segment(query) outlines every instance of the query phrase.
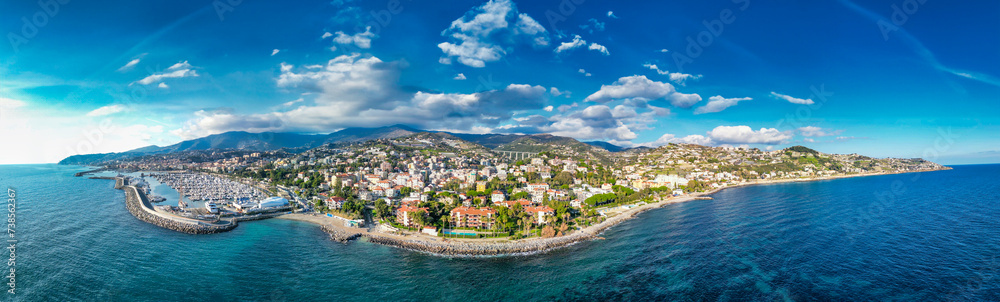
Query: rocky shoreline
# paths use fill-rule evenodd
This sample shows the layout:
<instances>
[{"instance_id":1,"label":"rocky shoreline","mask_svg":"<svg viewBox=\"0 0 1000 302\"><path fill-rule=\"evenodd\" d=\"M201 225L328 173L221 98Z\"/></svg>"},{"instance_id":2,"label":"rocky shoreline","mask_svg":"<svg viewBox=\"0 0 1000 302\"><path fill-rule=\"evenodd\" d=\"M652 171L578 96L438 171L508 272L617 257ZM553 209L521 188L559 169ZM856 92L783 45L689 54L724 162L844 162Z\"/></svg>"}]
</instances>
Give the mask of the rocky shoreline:
<instances>
[{"instance_id":1,"label":"rocky shoreline","mask_svg":"<svg viewBox=\"0 0 1000 302\"><path fill-rule=\"evenodd\" d=\"M363 237L374 243L405 249L437 255L453 257L471 257L517 255L537 254L564 247L587 240L598 239L601 233L613 226L633 218L643 212L671 204L684 202L693 200L730 188L758 185L813 181L895 174L900 173L870 173L866 174L845 175L804 179L792 179L752 182L719 188L706 192L696 193L679 198L663 200L658 202L639 206L628 210L612 217L602 222L565 236L549 238L536 238L506 242L478 242L463 240L436 240L417 237L399 236L374 232L366 232L360 229L351 230L306 219L290 219L310 222L320 224L322 230L330 235L331 239L340 242L346 242ZM927 172L951 169L944 169L912 171L907 173Z\"/></svg>"},{"instance_id":2,"label":"rocky shoreline","mask_svg":"<svg viewBox=\"0 0 1000 302\"><path fill-rule=\"evenodd\" d=\"M417 239L402 239L391 236L382 235L377 233L363 233L358 235L368 238L370 242L438 255L458 257L470 257L516 255L525 255L541 253L575 244L581 242L600 238L598 235L607 229L622 222L633 218L640 213L669 204L690 200L694 198L685 198L662 203L648 204L637 208L633 211L624 212L595 225L564 236L548 238L537 238L507 242L471 242L454 240L450 241L433 241Z\"/></svg>"}]
</instances>

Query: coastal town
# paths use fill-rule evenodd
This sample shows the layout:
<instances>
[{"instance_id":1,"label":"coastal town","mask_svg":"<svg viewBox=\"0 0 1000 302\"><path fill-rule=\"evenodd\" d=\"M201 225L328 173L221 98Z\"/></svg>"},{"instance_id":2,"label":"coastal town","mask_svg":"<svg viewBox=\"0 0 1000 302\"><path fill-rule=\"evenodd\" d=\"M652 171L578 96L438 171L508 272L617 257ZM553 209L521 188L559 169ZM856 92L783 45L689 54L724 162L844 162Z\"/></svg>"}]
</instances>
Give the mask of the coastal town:
<instances>
[{"instance_id":1,"label":"coastal town","mask_svg":"<svg viewBox=\"0 0 1000 302\"><path fill-rule=\"evenodd\" d=\"M594 237L599 230L621 220L653 206L705 197L706 193L728 187L751 184L935 170L945 167L919 159L877 159L855 154L844 155L826 154L801 146L771 151L737 147L713 147L679 144L612 152L597 147L556 144L539 152L495 150L445 134L421 133L413 135L339 144L329 144L299 152L273 151L201 151L197 154L166 154L102 163L104 167L120 171L161 171L148 175L190 199L204 202L202 208L191 210L183 206L156 206L154 210L213 223L262 213L318 223L340 241L364 235L375 241L391 241L402 247L417 241L432 244L501 244L549 239Z\"/></svg>"}]
</instances>

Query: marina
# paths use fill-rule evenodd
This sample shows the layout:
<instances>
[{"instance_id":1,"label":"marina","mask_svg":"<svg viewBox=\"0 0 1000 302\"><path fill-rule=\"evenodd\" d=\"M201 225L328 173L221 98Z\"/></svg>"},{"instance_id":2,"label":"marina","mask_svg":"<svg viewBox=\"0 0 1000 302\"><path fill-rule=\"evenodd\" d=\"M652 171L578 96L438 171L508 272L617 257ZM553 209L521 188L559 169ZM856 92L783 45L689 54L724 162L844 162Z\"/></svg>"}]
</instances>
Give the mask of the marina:
<instances>
[{"instance_id":1,"label":"marina","mask_svg":"<svg viewBox=\"0 0 1000 302\"><path fill-rule=\"evenodd\" d=\"M182 191L184 196L193 201L214 201L237 202L261 200L268 197L265 193L260 190L249 185L218 177L204 174L190 173L156 173L148 175L157 181L177 190Z\"/></svg>"}]
</instances>

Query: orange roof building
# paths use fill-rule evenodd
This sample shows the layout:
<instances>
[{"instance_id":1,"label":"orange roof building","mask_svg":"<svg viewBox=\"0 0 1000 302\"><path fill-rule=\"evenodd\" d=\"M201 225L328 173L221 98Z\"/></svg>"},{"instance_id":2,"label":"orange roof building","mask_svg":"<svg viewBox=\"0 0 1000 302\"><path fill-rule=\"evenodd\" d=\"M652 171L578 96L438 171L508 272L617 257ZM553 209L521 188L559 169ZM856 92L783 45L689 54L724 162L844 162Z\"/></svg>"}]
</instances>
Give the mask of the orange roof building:
<instances>
[{"instance_id":1,"label":"orange roof building","mask_svg":"<svg viewBox=\"0 0 1000 302\"><path fill-rule=\"evenodd\" d=\"M450 224L455 227L476 228L491 229L494 225L494 220L497 212L494 209L486 207L476 208L465 206L457 207L452 210L450 216Z\"/></svg>"}]
</instances>

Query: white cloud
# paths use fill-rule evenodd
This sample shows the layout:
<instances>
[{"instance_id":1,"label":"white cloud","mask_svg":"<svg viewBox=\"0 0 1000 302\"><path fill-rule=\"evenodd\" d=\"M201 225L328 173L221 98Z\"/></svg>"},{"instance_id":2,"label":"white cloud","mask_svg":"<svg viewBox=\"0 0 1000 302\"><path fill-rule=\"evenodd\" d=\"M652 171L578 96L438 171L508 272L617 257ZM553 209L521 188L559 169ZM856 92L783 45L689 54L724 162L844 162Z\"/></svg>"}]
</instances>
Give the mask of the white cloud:
<instances>
[{"instance_id":1,"label":"white cloud","mask_svg":"<svg viewBox=\"0 0 1000 302\"><path fill-rule=\"evenodd\" d=\"M328 32L324 32L324 33L321 37L321 39L325 39L333 36L333 34Z\"/></svg>"},{"instance_id":2,"label":"white cloud","mask_svg":"<svg viewBox=\"0 0 1000 302\"><path fill-rule=\"evenodd\" d=\"M670 71L662 70L655 64L650 63L646 63L642 65L645 67L656 72L661 75L668 75Z\"/></svg>"},{"instance_id":3,"label":"white cloud","mask_svg":"<svg viewBox=\"0 0 1000 302\"><path fill-rule=\"evenodd\" d=\"M720 112L730 107L737 105L741 101L753 100L749 97L739 98L725 98L721 96L714 96L709 98L709 102L705 105L696 109L693 114L699 114Z\"/></svg>"},{"instance_id":4,"label":"white cloud","mask_svg":"<svg viewBox=\"0 0 1000 302\"><path fill-rule=\"evenodd\" d=\"M585 71L585 69L582 69L582 68L578 70L579 73L584 75L584 76L588 77L592 76L591 73Z\"/></svg>"},{"instance_id":5,"label":"white cloud","mask_svg":"<svg viewBox=\"0 0 1000 302\"><path fill-rule=\"evenodd\" d=\"M561 44L553 50L557 54L585 46L586 46L588 42L582 39L582 37L578 35L575 35L572 40L573 41L559 43ZM610 54L605 46L595 43L590 43L588 49L596 51L601 53L604 55L610 55Z\"/></svg>"},{"instance_id":6,"label":"white cloud","mask_svg":"<svg viewBox=\"0 0 1000 302\"><path fill-rule=\"evenodd\" d=\"M611 108L605 105L594 105L565 116L561 115L554 116L549 119L552 123L538 128L540 131L550 133L554 135L571 137L584 140L593 139L633 140L638 136L626 126L624 122L614 117L614 113Z\"/></svg>"},{"instance_id":7,"label":"white cloud","mask_svg":"<svg viewBox=\"0 0 1000 302\"><path fill-rule=\"evenodd\" d=\"M352 44L362 49L369 49L371 46L371 40L378 36L371 32L371 26L367 26L364 32L357 33L353 35L348 35L341 31L336 31L336 37L332 40L338 44L347 45Z\"/></svg>"},{"instance_id":8,"label":"white cloud","mask_svg":"<svg viewBox=\"0 0 1000 302\"><path fill-rule=\"evenodd\" d=\"M278 49L273 49L273 52L272 50L271 56L273 56L279 53L281 51Z\"/></svg>"},{"instance_id":9,"label":"white cloud","mask_svg":"<svg viewBox=\"0 0 1000 302\"><path fill-rule=\"evenodd\" d=\"M305 100L302 98L298 98L298 99L283 103L282 106L287 107L289 107L295 105L295 104L303 102Z\"/></svg>"},{"instance_id":10,"label":"white cloud","mask_svg":"<svg viewBox=\"0 0 1000 302\"><path fill-rule=\"evenodd\" d=\"M463 73L459 73L452 79L457 80L465 80L467 79L465 75Z\"/></svg>"},{"instance_id":11,"label":"white cloud","mask_svg":"<svg viewBox=\"0 0 1000 302\"><path fill-rule=\"evenodd\" d=\"M569 91L561 90L555 87L551 87L550 89L550 93L551 95L556 97L560 96L564 96L567 98L571 97L571 92Z\"/></svg>"},{"instance_id":12,"label":"white cloud","mask_svg":"<svg viewBox=\"0 0 1000 302\"><path fill-rule=\"evenodd\" d=\"M165 83L162 82L158 84L158 87L163 89L167 89L170 87Z\"/></svg>"},{"instance_id":13,"label":"white cloud","mask_svg":"<svg viewBox=\"0 0 1000 302\"><path fill-rule=\"evenodd\" d=\"M664 49L659 50L659 52L664 53L666 53L670 50L668 50L664 48Z\"/></svg>"},{"instance_id":14,"label":"white cloud","mask_svg":"<svg viewBox=\"0 0 1000 302\"><path fill-rule=\"evenodd\" d=\"M696 75L680 73L670 73L669 76L670 80L682 86L686 84L686 81L690 79L695 80L702 78L702 75Z\"/></svg>"},{"instance_id":15,"label":"white cloud","mask_svg":"<svg viewBox=\"0 0 1000 302\"><path fill-rule=\"evenodd\" d=\"M689 108L703 99L697 94L686 94L678 92L671 84L649 80L646 76L634 75L620 78L611 85L602 85L601 89L587 97L584 101L589 101L603 103L618 99L637 99L649 101L659 99L664 99L670 102L674 106L682 108Z\"/></svg>"},{"instance_id":16,"label":"white cloud","mask_svg":"<svg viewBox=\"0 0 1000 302\"><path fill-rule=\"evenodd\" d=\"M452 57L457 58L458 62L467 66L479 68L484 67L486 62L493 62L498 60L517 44L524 43L537 47L548 46L549 40L547 32L539 23L526 14L518 13L516 6L509 0L492 0L480 6L473 8L462 17L453 21L449 27L442 32L443 36L448 37L452 40L438 44L444 55L439 61L443 64L450 64Z\"/></svg>"},{"instance_id":17,"label":"white cloud","mask_svg":"<svg viewBox=\"0 0 1000 302\"><path fill-rule=\"evenodd\" d=\"M562 42L558 47L554 49L554 52L560 53L580 47L586 45L587 42L583 40L581 36L575 35L572 41L568 42Z\"/></svg>"},{"instance_id":18,"label":"white cloud","mask_svg":"<svg viewBox=\"0 0 1000 302\"><path fill-rule=\"evenodd\" d=\"M567 104L561 105L556 109L560 112L565 112L570 110L579 106L577 102L576 104L575 102L571 104Z\"/></svg>"},{"instance_id":19,"label":"white cloud","mask_svg":"<svg viewBox=\"0 0 1000 302\"><path fill-rule=\"evenodd\" d=\"M786 132L782 132L774 128L762 128L757 131L752 130L749 126L719 126L708 132L708 137L712 139L714 143L729 144L780 144L791 139L792 135Z\"/></svg>"},{"instance_id":20,"label":"white cloud","mask_svg":"<svg viewBox=\"0 0 1000 302\"><path fill-rule=\"evenodd\" d=\"M665 134L656 140L656 141L639 145L643 146L652 147L656 147L666 145L670 143L681 144L693 144L698 145L709 146L713 145L713 141L709 138L705 136L701 135L689 135L681 138L677 138L672 134Z\"/></svg>"},{"instance_id":21,"label":"white cloud","mask_svg":"<svg viewBox=\"0 0 1000 302\"><path fill-rule=\"evenodd\" d=\"M669 79L675 83L681 85L685 85L687 80L691 79L696 80L702 78L702 75L695 75L679 73L672 73L666 70L660 69L656 64L646 63L642 66L647 68L656 72L660 75L668 75Z\"/></svg>"},{"instance_id":22,"label":"white cloud","mask_svg":"<svg viewBox=\"0 0 1000 302\"><path fill-rule=\"evenodd\" d=\"M797 129L802 136L809 137L819 137L832 136L841 134L844 130L833 130L825 129L820 127L812 126L804 126L806 127L801 127Z\"/></svg>"},{"instance_id":23,"label":"white cloud","mask_svg":"<svg viewBox=\"0 0 1000 302\"><path fill-rule=\"evenodd\" d=\"M194 67L186 61L182 61L174 64L167 68L168 71L173 71L177 70L190 69Z\"/></svg>"},{"instance_id":24,"label":"white cloud","mask_svg":"<svg viewBox=\"0 0 1000 302\"><path fill-rule=\"evenodd\" d=\"M594 50L599 52L606 56L610 55L610 54L605 46L595 43L591 43L589 47L590 50Z\"/></svg>"},{"instance_id":25,"label":"white cloud","mask_svg":"<svg viewBox=\"0 0 1000 302\"><path fill-rule=\"evenodd\" d=\"M657 117L669 114L669 110L651 105L644 101L628 101L613 107L602 104L589 106L581 110L570 111L579 104L560 105L557 109L550 106L543 109L550 112L558 110L559 114L548 117L537 115L514 119L517 123L498 127L497 131L502 132L529 133L551 133L555 135L566 136L584 140L599 140L628 141L637 138L635 131L647 130L652 129L648 126L654 123Z\"/></svg>"},{"instance_id":26,"label":"white cloud","mask_svg":"<svg viewBox=\"0 0 1000 302\"><path fill-rule=\"evenodd\" d=\"M186 60L175 64L171 66L164 71L155 73L135 82L144 85L148 85L168 78L172 78L195 77L199 76L192 66Z\"/></svg>"},{"instance_id":27,"label":"white cloud","mask_svg":"<svg viewBox=\"0 0 1000 302\"><path fill-rule=\"evenodd\" d=\"M117 71L119 72L123 72L128 71L134 68L134 66L138 64L140 62L140 58L137 58L130 61L123 66L118 69Z\"/></svg>"},{"instance_id":28,"label":"white cloud","mask_svg":"<svg viewBox=\"0 0 1000 302\"><path fill-rule=\"evenodd\" d=\"M680 138L678 138L673 134L668 133L661 136L655 141L643 143L634 143L630 141L612 141L614 144L625 147L652 147L654 148L672 143L679 144L693 144L707 146L711 146L715 144L711 139L702 135L690 135Z\"/></svg>"},{"instance_id":29,"label":"white cloud","mask_svg":"<svg viewBox=\"0 0 1000 302\"><path fill-rule=\"evenodd\" d=\"M712 139L708 137L700 135L689 135L684 137L677 140L678 143L705 145L705 146L712 145L713 143Z\"/></svg>"},{"instance_id":30,"label":"white cloud","mask_svg":"<svg viewBox=\"0 0 1000 302\"><path fill-rule=\"evenodd\" d=\"M554 107L550 105L551 106L547 106L543 108L544 111L551 112L554 110Z\"/></svg>"},{"instance_id":31,"label":"white cloud","mask_svg":"<svg viewBox=\"0 0 1000 302\"><path fill-rule=\"evenodd\" d=\"M87 117L96 117L109 115L121 112L127 109L121 105L116 104L114 105L109 105L98 108L91 111L86 114Z\"/></svg>"},{"instance_id":32,"label":"white cloud","mask_svg":"<svg viewBox=\"0 0 1000 302\"><path fill-rule=\"evenodd\" d=\"M798 104L809 105L814 104L814 101L810 99L806 99L796 98L788 95L780 94L775 92L771 92L772 96L778 99L784 100L794 104Z\"/></svg>"},{"instance_id":33,"label":"white cloud","mask_svg":"<svg viewBox=\"0 0 1000 302\"><path fill-rule=\"evenodd\" d=\"M280 118L273 114L245 115L238 115L227 112L208 112L204 110L200 110L195 113L196 119L189 122L182 128L169 132L184 139L191 139L231 131L264 132L282 129L283 123Z\"/></svg>"},{"instance_id":34,"label":"white cloud","mask_svg":"<svg viewBox=\"0 0 1000 302\"><path fill-rule=\"evenodd\" d=\"M520 84L512 84L500 89L467 94L459 93L444 93L414 92L401 88L398 82L403 63L397 62L383 62L377 57L355 54L340 56L331 60L321 69L304 68L282 63L282 73L276 80L278 87L296 92L313 93L315 97L310 104L300 104L288 111L243 115L226 112L200 112L181 129L175 131L176 135L188 138L235 130L255 132L268 131L328 132L345 127L374 127L395 124L406 124L431 129L458 129L469 130L496 126L511 119L514 111L544 109L549 96L546 87Z\"/></svg>"}]
</instances>

